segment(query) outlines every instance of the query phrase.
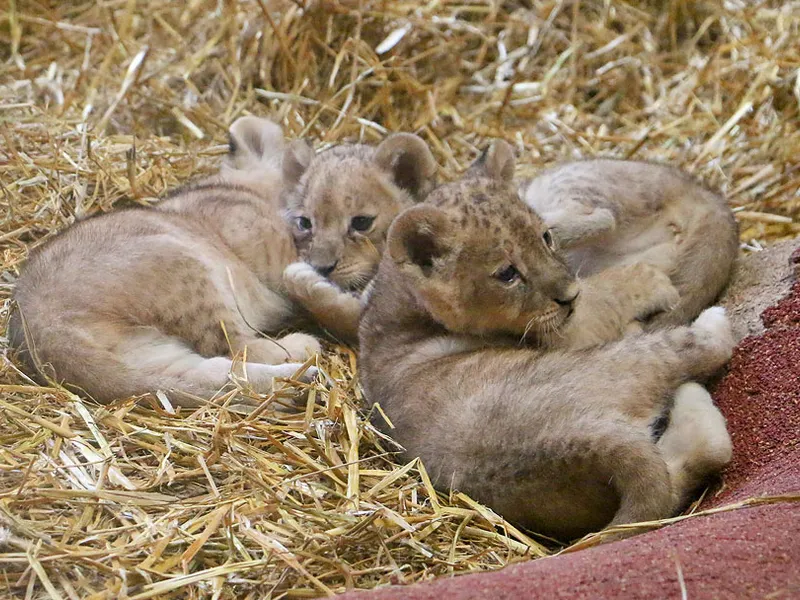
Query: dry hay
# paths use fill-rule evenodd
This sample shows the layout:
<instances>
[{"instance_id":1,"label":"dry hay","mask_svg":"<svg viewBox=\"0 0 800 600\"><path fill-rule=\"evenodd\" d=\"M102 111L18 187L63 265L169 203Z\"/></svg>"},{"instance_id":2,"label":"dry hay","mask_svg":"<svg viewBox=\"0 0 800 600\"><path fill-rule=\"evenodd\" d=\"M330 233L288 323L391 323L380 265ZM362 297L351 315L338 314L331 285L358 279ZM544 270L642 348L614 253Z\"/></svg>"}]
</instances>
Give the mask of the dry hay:
<instances>
[{"instance_id":1,"label":"dry hay","mask_svg":"<svg viewBox=\"0 0 800 600\"><path fill-rule=\"evenodd\" d=\"M670 2L433 0L421 2L355 0L231 1L106 0L100 3L12 0L0 13L0 183L3 300L7 299L27 250L81 216L128 202L146 203L180 182L213 170L223 152L228 124L245 112L276 117L291 136L310 136L327 145L346 139L379 140L387 130L417 131L431 144L447 179L463 168L489 136L503 137L519 148L522 176L556 160L601 154L663 160L682 165L727 193L742 222L742 241L751 247L800 232L800 129L800 2ZM333 347L319 361L331 385L311 385L305 411L295 417L262 416L246 419L225 407L238 391L222 396L221 404L175 414L156 396L102 408L59 389L32 386L5 357L0 382L0 596L65 598L240 597L312 596L501 566L549 551L463 496L435 495L420 464L397 464L392 443L376 434L362 414L353 354Z\"/></svg>"}]
</instances>

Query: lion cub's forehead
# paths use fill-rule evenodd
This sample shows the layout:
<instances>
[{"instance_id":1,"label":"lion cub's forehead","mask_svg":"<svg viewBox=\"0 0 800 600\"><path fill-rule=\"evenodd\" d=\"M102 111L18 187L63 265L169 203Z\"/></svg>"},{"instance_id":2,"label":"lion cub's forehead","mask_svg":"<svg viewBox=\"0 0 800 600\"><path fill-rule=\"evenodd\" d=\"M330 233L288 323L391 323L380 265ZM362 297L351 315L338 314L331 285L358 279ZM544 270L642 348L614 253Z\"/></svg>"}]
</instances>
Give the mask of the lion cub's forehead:
<instances>
[{"instance_id":1,"label":"lion cub's forehead","mask_svg":"<svg viewBox=\"0 0 800 600\"><path fill-rule=\"evenodd\" d=\"M316 157L307 170L300 182L300 200L306 207L310 208L317 204L326 204L336 199L348 196L349 191L356 190L367 181L375 177L375 169L368 161L357 155L334 153L332 149Z\"/></svg>"},{"instance_id":2,"label":"lion cub's forehead","mask_svg":"<svg viewBox=\"0 0 800 600\"><path fill-rule=\"evenodd\" d=\"M338 149L331 149L318 156L311 165L300 184L297 196L299 206L317 219L335 219L343 214L351 215L361 211L373 212L382 210L387 205L393 206L406 200L400 191L391 184L387 176L362 152L354 153L334 152Z\"/></svg>"},{"instance_id":3,"label":"lion cub's forehead","mask_svg":"<svg viewBox=\"0 0 800 600\"><path fill-rule=\"evenodd\" d=\"M515 189L507 184L493 180L474 178L469 179L446 185L432 192L427 201L446 211L461 230L481 230L494 237L499 236L506 239L523 238L540 233L544 227L538 215L520 199Z\"/></svg>"}]
</instances>

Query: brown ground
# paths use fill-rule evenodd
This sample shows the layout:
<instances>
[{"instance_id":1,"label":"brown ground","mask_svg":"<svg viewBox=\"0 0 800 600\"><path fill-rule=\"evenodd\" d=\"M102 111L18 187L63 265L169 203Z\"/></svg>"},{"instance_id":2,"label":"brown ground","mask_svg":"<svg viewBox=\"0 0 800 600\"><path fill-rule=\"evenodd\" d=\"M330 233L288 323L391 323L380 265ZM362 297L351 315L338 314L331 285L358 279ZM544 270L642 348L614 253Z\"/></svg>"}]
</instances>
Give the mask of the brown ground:
<instances>
[{"instance_id":1,"label":"brown ground","mask_svg":"<svg viewBox=\"0 0 800 600\"><path fill-rule=\"evenodd\" d=\"M734 442L734 460L724 475L722 489L704 499L701 510L727 506L746 499L785 495L795 499L794 503L773 498L751 506L693 518L620 542L510 567L502 571L455 578L403 588L395 587L344 596L366 600L407 600L490 598L494 600L538 597L579 599L602 598L720 598L800 598L800 505L797 501L800 491L800 281L792 284L792 271L800 270L800 247L795 252L785 243L743 259L739 274L723 300L727 306L734 302L740 307L732 312L738 328L752 331L763 329L763 333L745 338L737 348L728 371L715 388L714 397L726 417ZM753 318L760 314L762 325Z\"/></svg>"}]
</instances>

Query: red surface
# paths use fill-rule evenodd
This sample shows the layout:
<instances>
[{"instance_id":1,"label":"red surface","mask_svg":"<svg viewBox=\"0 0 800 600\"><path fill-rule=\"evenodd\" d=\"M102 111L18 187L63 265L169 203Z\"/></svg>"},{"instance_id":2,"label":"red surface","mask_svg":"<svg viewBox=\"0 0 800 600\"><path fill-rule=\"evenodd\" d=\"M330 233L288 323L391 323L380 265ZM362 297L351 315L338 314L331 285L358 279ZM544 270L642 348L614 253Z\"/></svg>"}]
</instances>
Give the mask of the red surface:
<instances>
[{"instance_id":1,"label":"red surface","mask_svg":"<svg viewBox=\"0 0 800 600\"><path fill-rule=\"evenodd\" d=\"M762 335L744 339L735 351L727 374L715 389L714 398L727 420L735 451L733 460L726 472L722 491L707 503L708 506L725 504L753 496L782 494L792 491L800 492L800 363L800 281L797 281L790 296L762 313L762 321L768 329ZM793 259L800 263L800 252L795 252Z\"/></svg>"},{"instance_id":2,"label":"red surface","mask_svg":"<svg viewBox=\"0 0 800 600\"><path fill-rule=\"evenodd\" d=\"M631 539L562 556L533 561L496 572L442 579L424 584L345 594L344 598L384 600L469 599L568 598L572 599L607 598L653 599L682 597L680 570L688 599L800 598L800 502L785 502L696 517ZM702 508L722 506L753 497L791 493L800 494L800 283L796 283L790 296L761 315L767 331L760 336L748 338L738 346L726 376L719 382L714 395L728 422L734 444L734 459L725 474L721 492L706 500ZM792 257L800 264L800 250Z\"/></svg>"}]
</instances>

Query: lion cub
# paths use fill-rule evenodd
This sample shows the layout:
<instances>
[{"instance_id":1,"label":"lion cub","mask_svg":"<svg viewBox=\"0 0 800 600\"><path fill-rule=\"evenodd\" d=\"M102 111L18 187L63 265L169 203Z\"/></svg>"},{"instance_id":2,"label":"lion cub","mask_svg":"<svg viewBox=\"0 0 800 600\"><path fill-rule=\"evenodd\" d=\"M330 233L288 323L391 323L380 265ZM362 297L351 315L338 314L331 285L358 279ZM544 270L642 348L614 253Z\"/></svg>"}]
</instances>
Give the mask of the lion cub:
<instances>
[{"instance_id":1,"label":"lion cub","mask_svg":"<svg viewBox=\"0 0 800 600\"><path fill-rule=\"evenodd\" d=\"M32 252L15 288L16 308L9 325L9 339L31 371L71 384L102 402L165 388L190 392L176 397L177 404L194 404L194 396L210 397L227 383L233 363L227 356L245 352L244 373L255 391L270 391L273 377L290 377L301 365L297 363L320 349L318 341L310 335L295 332L275 340L260 335L307 323L308 313L295 298L327 301L310 306L313 317L350 340L356 338L360 303L331 284L335 297L300 269L284 279L286 267L304 258L346 289L355 288L374 274L390 220L426 186L436 165L426 145L416 136L396 133L374 149L358 146L337 148L311 161L310 147L299 141L285 148L282 130L269 120L246 116L236 121L230 129L230 153L219 175L176 190L152 208L125 209L81 221Z\"/></svg>"},{"instance_id":2,"label":"lion cub","mask_svg":"<svg viewBox=\"0 0 800 600\"><path fill-rule=\"evenodd\" d=\"M300 314L282 291L283 267L297 259L294 242L280 213L278 199L282 187L281 158L284 141L280 127L268 121L244 118L230 128L235 151L218 175L176 190L152 208L123 209L80 221L31 252L14 289L15 308L9 324L9 339L31 371L64 382L103 402L158 390L175 390L174 402L193 406L196 396L208 398L227 384L234 363L228 356L246 351L243 373L256 392L271 391L274 377L289 377L301 367L301 362L320 348L315 338L297 332L275 340L260 336L261 331L277 332L293 322Z\"/></svg>"},{"instance_id":3,"label":"lion cub","mask_svg":"<svg viewBox=\"0 0 800 600\"><path fill-rule=\"evenodd\" d=\"M387 232L392 221L399 212L424 198L433 186L437 164L425 142L416 135L397 132L376 147L359 144L338 145L316 154L304 140L298 140L289 145L282 165L286 186L284 196L286 216L302 261L291 265L285 271L285 285L290 296L312 314L316 323L347 342L357 342L358 324L362 308L361 293L373 278L383 252Z\"/></svg>"},{"instance_id":4,"label":"lion cub","mask_svg":"<svg viewBox=\"0 0 800 600\"><path fill-rule=\"evenodd\" d=\"M566 540L607 526L662 518L673 514L704 479L730 461L731 447L724 420L705 390L691 380L709 377L729 359L734 343L728 320L720 307L706 310L692 325L627 336L595 346L601 337L618 338L618 326L593 328L593 322L606 320L612 311L620 324L673 302L675 291L662 271L647 265L607 268L601 276L577 281L554 247L552 236L539 216L520 199L512 183L513 151L505 142L495 143L462 180L436 189L424 203L399 214L390 230L385 252L360 327L360 370L368 400L379 404L394 425L390 432L410 456L421 456L437 487L461 489L511 520L535 531ZM670 423L659 440L655 442L651 426L671 405ZM518 344L525 336L557 348L545 350ZM592 331L587 342L581 331L588 326Z\"/></svg>"},{"instance_id":5,"label":"lion cub","mask_svg":"<svg viewBox=\"0 0 800 600\"><path fill-rule=\"evenodd\" d=\"M522 184L519 190L525 202L535 210L552 230L571 267L581 275L592 275L611 266L644 263L657 267L669 275L680 296L675 305L652 319L653 326L686 324L717 298L730 279L738 249L738 227L730 208L724 198L702 187L687 174L674 168L651 163L608 159L595 159L559 165Z\"/></svg>"}]
</instances>

